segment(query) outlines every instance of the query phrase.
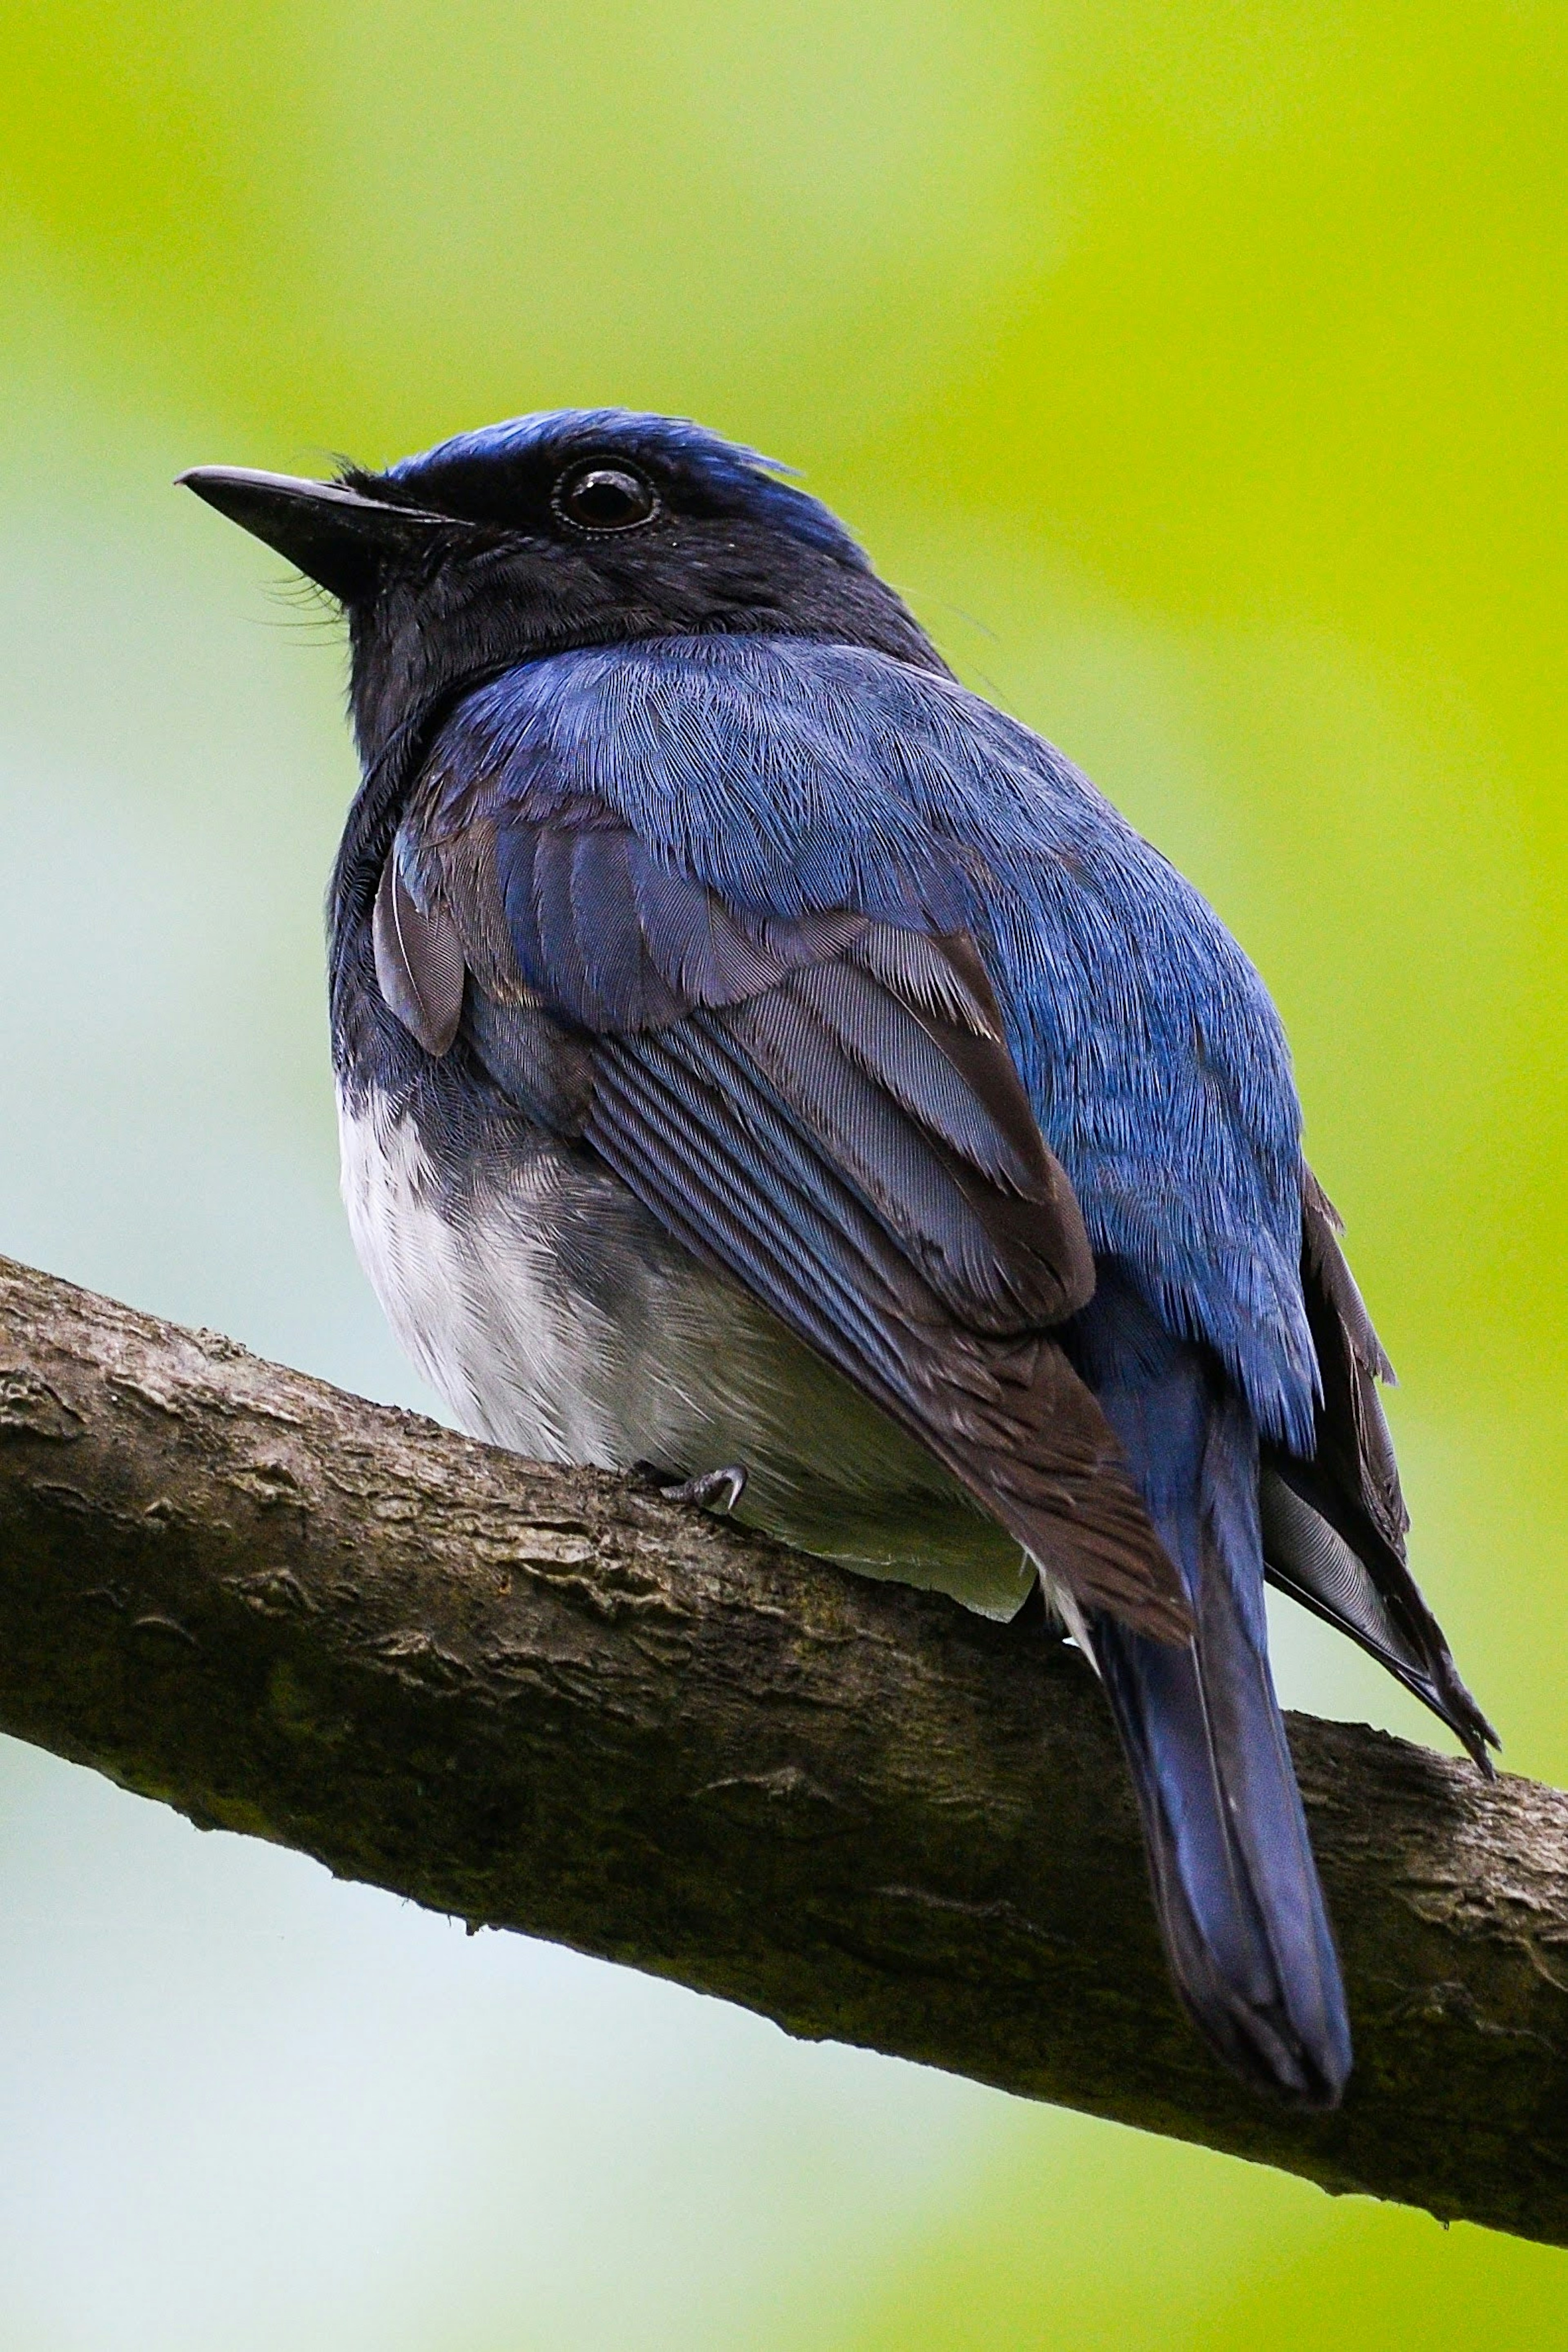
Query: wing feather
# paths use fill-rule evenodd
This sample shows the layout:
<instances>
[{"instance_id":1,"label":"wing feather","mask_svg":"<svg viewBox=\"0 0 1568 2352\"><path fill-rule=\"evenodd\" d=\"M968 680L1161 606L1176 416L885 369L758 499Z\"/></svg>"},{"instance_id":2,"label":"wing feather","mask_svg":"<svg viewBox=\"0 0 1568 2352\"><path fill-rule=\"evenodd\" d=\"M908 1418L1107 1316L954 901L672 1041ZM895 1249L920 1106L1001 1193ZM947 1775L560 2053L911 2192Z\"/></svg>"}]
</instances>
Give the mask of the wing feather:
<instances>
[{"instance_id":1,"label":"wing feather","mask_svg":"<svg viewBox=\"0 0 1568 2352\"><path fill-rule=\"evenodd\" d=\"M936 1455L1084 1608L1103 1608L1161 1640L1185 1640L1191 1626L1186 1606L1105 1417L1054 1339L1040 1331L995 1339L960 1325L880 1222L730 1047L718 1021L697 1015L654 1037L618 1040L604 1049L585 1137L669 1228L705 1258L716 1259Z\"/></svg>"},{"instance_id":2,"label":"wing feather","mask_svg":"<svg viewBox=\"0 0 1568 2352\"><path fill-rule=\"evenodd\" d=\"M467 796L464 821L420 832L416 803L404 847L474 974L464 1035L494 1077L535 1117L555 1118L606 1160L676 1239L732 1275L944 1463L1082 1607L1106 1610L1162 1640L1186 1639L1191 1622L1184 1597L1105 1417L1051 1331L1092 1295L1093 1261L1072 1188L1042 1137L1005 1042L994 992L974 942L834 908L791 913L730 904L650 846L592 795L533 792L523 804Z\"/></svg>"},{"instance_id":3,"label":"wing feather","mask_svg":"<svg viewBox=\"0 0 1568 2352\"><path fill-rule=\"evenodd\" d=\"M1338 1244L1338 1216L1311 1171L1303 1170L1302 1282L1321 1381L1312 1456L1302 1458L1275 1447L1266 1456L1260 1490L1265 1554L1270 1580L1354 1639L1446 1722L1488 1774L1497 1735L1460 1678L1440 1628L1409 1571L1405 1552L1408 1518L1377 1383L1394 1375Z\"/></svg>"},{"instance_id":4,"label":"wing feather","mask_svg":"<svg viewBox=\"0 0 1568 2352\"><path fill-rule=\"evenodd\" d=\"M379 987L386 1003L429 1053L440 1058L450 1048L459 1025L464 1000L465 966L458 928L439 909L427 911L417 903L402 875L395 851L386 860L372 910L372 950Z\"/></svg>"}]
</instances>

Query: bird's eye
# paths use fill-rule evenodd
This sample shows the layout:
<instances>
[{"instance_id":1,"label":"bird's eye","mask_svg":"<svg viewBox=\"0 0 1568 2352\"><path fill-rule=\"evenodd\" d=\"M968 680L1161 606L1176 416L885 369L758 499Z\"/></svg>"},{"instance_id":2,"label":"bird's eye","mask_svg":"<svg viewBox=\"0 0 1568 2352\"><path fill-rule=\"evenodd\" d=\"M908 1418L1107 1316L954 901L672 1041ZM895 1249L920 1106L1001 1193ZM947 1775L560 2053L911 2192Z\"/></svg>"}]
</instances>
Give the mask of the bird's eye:
<instances>
[{"instance_id":1,"label":"bird's eye","mask_svg":"<svg viewBox=\"0 0 1568 2352\"><path fill-rule=\"evenodd\" d=\"M562 519L582 530L597 533L624 531L652 520L659 504L652 485L642 473L626 463L589 460L570 469L558 483L552 502Z\"/></svg>"}]
</instances>

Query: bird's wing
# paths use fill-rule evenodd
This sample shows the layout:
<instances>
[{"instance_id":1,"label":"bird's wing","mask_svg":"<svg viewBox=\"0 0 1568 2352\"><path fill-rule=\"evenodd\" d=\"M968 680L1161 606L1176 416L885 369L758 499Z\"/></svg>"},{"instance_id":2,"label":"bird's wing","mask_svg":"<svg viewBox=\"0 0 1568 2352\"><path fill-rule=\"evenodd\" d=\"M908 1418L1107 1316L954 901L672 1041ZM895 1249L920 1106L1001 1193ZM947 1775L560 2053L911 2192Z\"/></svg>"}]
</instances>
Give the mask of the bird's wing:
<instances>
[{"instance_id":1,"label":"bird's wing","mask_svg":"<svg viewBox=\"0 0 1568 2352\"><path fill-rule=\"evenodd\" d=\"M1261 1491L1265 1551L1270 1580L1354 1639L1446 1721L1485 1770L1497 1736L1459 1677L1441 1631L1410 1573L1405 1553L1408 1523L1391 1439L1375 1384L1394 1376L1338 1243L1339 1217L1311 1171L1303 1170L1302 1284L1321 1379L1312 1454L1302 1459L1280 1447L1266 1454Z\"/></svg>"},{"instance_id":2,"label":"bird's wing","mask_svg":"<svg viewBox=\"0 0 1568 2352\"><path fill-rule=\"evenodd\" d=\"M729 1273L939 1458L1074 1601L1167 1640L1186 1638L1188 1609L1107 1422L1051 1331L1092 1295L1093 1261L1072 1188L1042 1137L1007 1046L990 980L970 938L874 919L854 910L760 912L731 903L649 845L620 814L591 793L535 787L523 793L449 794L412 808L382 876L375 923L378 975L386 1002L430 1052L467 1049L531 1115L591 1146L679 1241Z\"/></svg>"}]
</instances>

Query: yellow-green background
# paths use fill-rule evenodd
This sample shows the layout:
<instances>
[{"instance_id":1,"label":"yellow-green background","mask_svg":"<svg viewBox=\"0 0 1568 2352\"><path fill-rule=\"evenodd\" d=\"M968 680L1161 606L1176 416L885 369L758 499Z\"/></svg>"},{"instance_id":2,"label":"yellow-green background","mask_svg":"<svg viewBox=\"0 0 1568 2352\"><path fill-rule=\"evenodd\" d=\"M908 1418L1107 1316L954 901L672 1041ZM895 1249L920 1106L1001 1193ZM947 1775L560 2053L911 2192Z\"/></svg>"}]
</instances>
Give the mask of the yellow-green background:
<instances>
[{"instance_id":1,"label":"yellow-green background","mask_svg":"<svg viewBox=\"0 0 1568 2352\"><path fill-rule=\"evenodd\" d=\"M202 459L314 468L337 450L375 461L519 408L610 400L693 413L791 461L852 520L970 677L1067 746L1206 888L1263 967L1292 1029L1312 1149L1406 1385L1396 1403L1423 1576L1517 1769L1568 1780L1565 1373L1564 486L1568 16L1560 0L1033 0L1030 5L361 0L55 0L0 13L0 1247L380 1393L417 1400L352 1265L338 1214L319 983L319 893L351 776L332 629L275 591L280 567L166 483ZM1568 2257L1392 2210L849 2052L799 2048L744 2014L520 1940L462 1934L286 1854L213 1836L15 1746L0 1779L0 2343L6 2352L644 2352L1071 2347L1568 2347ZM1396 1693L1298 1622L1281 1623L1281 1680L1301 1702L1423 1729Z\"/></svg>"}]
</instances>

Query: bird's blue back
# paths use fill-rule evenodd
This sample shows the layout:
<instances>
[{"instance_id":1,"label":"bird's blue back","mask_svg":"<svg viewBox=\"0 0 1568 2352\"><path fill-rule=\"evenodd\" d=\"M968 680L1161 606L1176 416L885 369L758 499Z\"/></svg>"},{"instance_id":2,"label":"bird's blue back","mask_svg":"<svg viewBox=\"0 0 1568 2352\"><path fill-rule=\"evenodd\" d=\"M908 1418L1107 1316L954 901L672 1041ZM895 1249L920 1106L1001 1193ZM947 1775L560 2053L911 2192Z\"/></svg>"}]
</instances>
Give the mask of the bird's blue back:
<instances>
[{"instance_id":1,"label":"bird's blue back","mask_svg":"<svg viewBox=\"0 0 1568 2352\"><path fill-rule=\"evenodd\" d=\"M743 910L788 916L844 908L937 931L970 929L987 959L1016 1060L1044 1133L1070 1176L1096 1252L1124 1262L1172 1334L1207 1341L1232 1373L1263 1435L1309 1449L1315 1369L1301 1291L1301 1119L1281 1024L1255 971L1202 898L1060 752L959 686L866 650L790 639L724 637L639 643L565 653L517 668L471 695L444 733L426 824L589 793L622 816L653 853Z\"/></svg>"}]
</instances>

